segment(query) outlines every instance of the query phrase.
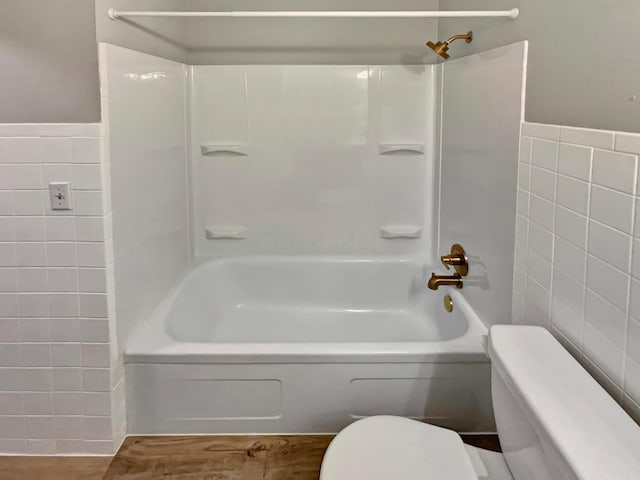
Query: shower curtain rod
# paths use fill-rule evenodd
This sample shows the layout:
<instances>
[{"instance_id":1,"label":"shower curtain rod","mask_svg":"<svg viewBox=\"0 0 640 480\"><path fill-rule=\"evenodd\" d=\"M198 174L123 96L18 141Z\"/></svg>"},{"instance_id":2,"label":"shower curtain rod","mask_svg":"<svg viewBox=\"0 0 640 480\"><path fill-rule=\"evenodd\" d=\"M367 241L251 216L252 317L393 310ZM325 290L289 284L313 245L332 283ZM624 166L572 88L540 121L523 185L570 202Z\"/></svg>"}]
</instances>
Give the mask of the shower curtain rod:
<instances>
[{"instance_id":1,"label":"shower curtain rod","mask_svg":"<svg viewBox=\"0 0 640 480\"><path fill-rule=\"evenodd\" d=\"M519 9L515 8L510 10L500 11L228 11L224 12L166 11L119 11L112 9L108 9L108 16L113 20L131 17L170 17L215 18L446 18L503 17L513 19L517 18L519 14Z\"/></svg>"}]
</instances>

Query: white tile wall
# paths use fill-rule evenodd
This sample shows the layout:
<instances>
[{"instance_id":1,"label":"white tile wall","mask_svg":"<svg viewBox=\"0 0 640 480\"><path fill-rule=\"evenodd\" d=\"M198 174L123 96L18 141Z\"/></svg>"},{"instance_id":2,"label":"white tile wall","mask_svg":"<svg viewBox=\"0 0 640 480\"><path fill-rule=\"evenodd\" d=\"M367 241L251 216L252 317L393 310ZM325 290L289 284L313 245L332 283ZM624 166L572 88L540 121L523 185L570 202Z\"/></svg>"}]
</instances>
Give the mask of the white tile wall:
<instances>
[{"instance_id":1,"label":"white tile wall","mask_svg":"<svg viewBox=\"0 0 640 480\"><path fill-rule=\"evenodd\" d=\"M640 135L526 123L522 127L518 190L517 237L513 294L513 318L515 323L538 324L550 329L628 411L640 422L640 202L638 195L638 158L640 152Z\"/></svg>"},{"instance_id":2,"label":"white tile wall","mask_svg":"<svg viewBox=\"0 0 640 480\"><path fill-rule=\"evenodd\" d=\"M114 294L107 289L107 276L113 275L111 236L108 189L104 187L109 166L102 162L100 126L95 124L77 124L17 125L1 124L0 129L0 453L25 454L112 454L119 445L124 431L124 395L120 386L122 369L114 367L113 313L108 298ZM48 184L52 181L70 181L72 186L73 211L51 211L48 204Z\"/></svg>"}]
</instances>

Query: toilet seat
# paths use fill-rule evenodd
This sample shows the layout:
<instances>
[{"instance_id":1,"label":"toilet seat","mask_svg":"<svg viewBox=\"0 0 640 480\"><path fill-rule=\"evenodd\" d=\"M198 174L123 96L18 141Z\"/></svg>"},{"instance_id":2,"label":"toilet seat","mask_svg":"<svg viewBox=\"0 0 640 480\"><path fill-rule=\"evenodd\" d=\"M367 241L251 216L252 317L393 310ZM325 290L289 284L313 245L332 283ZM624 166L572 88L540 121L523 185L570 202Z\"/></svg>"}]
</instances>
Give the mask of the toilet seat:
<instances>
[{"instance_id":1,"label":"toilet seat","mask_svg":"<svg viewBox=\"0 0 640 480\"><path fill-rule=\"evenodd\" d=\"M387 416L376 416L360 420L350 425L337 435L331 443L325 455L319 480L478 480L476 474L460 437L453 431L401 417Z\"/></svg>"}]
</instances>

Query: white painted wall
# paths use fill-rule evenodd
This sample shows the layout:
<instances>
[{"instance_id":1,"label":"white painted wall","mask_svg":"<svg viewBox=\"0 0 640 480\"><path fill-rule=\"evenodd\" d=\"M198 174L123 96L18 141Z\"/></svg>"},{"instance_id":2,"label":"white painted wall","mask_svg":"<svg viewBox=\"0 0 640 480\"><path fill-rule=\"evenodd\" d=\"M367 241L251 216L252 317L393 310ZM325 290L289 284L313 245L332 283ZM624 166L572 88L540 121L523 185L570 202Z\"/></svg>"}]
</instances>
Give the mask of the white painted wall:
<instances>
[{"instance_id":1,"label":"white painted wall","mask_svg":"<svg viewBox=\"0 0 640 480\"><path fill-rule=\"evenodd\" d=\"M474 40L466 51L475 53L526 39L530 44L527 90L526 121L635 132L640 132L640 64L637 46L640 42L640 30L637 26L640 15L640 3L636 0L619 0L612 2L596 0L463 0L440 0L441 10L470 10L480 8L490 10L520 8L520 16L514 21L502 19L444 19L439 22L440 36L444 39L451 35L474 30ZM630 101L630 96L637 95L636 101Z\"/></svg>"},{"instance_id":2,"label":"white painted wall","mask_svg":"<svg viewBox=\"0 0 640 480\"><path fill-rule=\"evenodd\" d=\"M640 136L617 132L525 123L522 128L519 176L515 265L513 292L513 322L545 326L556 336L640 423L640 202L637 177Z\"/></svg>"},{"instance_id":3,"label":"white painted wall","mask_svg":"<svg viewBox=\"0 0 640 480\"><path fill-rule=\"evenodd\" d=\"M108 44L100 44L104 123L108 136L109 153L111 160L111 179L115 257L117 333L121 349L126 347L128 336L138 323L146 320L162 298L189 264L189 227L187 207L186 112L186 67L182 64Z\"/></svg>"},{"instance_id":4,"label":"white painted wall","mask_svg":"<svg viewBox=\"0 0 640 480\"><path fill-rule=\"evenodd\" d=\"M511 280L513 272L514 226L519 129L522 117L524 71L527 47L524 42L446 62L443 67L441 163L440 226L439 255L448 254L452 244L459 243L466 249L470 263L469 276L465 278L464 287L465 297L486 325L511 322Z\"/></svg>"},{"instance_id":5,"label":"white painted wall","mask_svg":"<svg viewBox=\"0 0 640 480\"><path fill-rule=\"evenodd\" d=\"M156 11L178 11L186 9L187 2L183 0L95 0L95 24L97 41L116 45L183 63L186 59L186 42L188 25L185 20L172 18L139 18L114 21L109 18L107 13L110 8L117 10Z\"/></svg>"},{"instance_id":6,"label":"white painted wall","mask_svg":"<svg viewBox=\"0 0 640 480\"><path fill-rule=\"evenodd\" d=\"M7 0L0 2L0 90L2 97L0 104L0 123L87 122L100 122L97 52L93 2L89 0Z\"/></svg>"},{"instance_id":7,"label":"white painted wall","mask_svg":"<svg viewBox=\"0 0 640 480\"><path fill-rule=\"evenodd\" d=\"M197 256L216 256L271 253L290 254L341 254L364 255L393 254L423 254L427 260L433 246L435 94L435 67L369 66L210 66L192 68L192 155L195 252ZM422 239L380 239L380 226L412 224L423 230ZM236 240L205 238L205 227L241 226L247 230L246 239ZM380 155L378 151L381 144L417 144L425 154L398 154ZM222 153L207 156L201 154L201 145L237 146L245 152L245 156Z\"/></svg>"},{"instance_id":8,"label":"white painted wall","mask_svg":"<svg viewBox=\"0 0 640 480\"><path fill-rule=\"evenodd\" d=\"M424 45L429 40L435 40L438 36L438 19L266 19L186 19L187 35L186 39L187 63L196 65L299 64L357 65L364 64L432 64L437 62L437 55ZM183 0L187 10L208 11L252 10L438 10L439 0L304 0Z\"/></svg>"}]
</instances>

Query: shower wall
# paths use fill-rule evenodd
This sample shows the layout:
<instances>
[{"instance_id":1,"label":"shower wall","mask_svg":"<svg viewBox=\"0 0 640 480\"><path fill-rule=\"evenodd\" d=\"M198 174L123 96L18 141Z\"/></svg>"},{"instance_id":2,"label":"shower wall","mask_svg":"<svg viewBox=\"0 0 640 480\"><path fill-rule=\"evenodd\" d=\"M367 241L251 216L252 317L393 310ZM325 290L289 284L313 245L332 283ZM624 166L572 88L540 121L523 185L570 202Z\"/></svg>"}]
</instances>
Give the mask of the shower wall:
<instances>
[{"instance_id":1,"label":"shower wall","mask_svg":"<svg viewBox=\"0 0 640 480\"><path fill-rule=\"evenodd\" d=\"M465 297L486 325L511 323L511 291L513 268L517 168L519 147L520 125L523 115L524 88L527 53L527 42L521 42L511 45L453 60L443 64L441 163L440 231L439 254L447 254L453 242L463 244L469 257L470 270L464 286Z\"/></svg>"},{"instance_id":2,"label":"shower wall","mask_svg":"<svg viewBox=\"0 0 640 480\"><path fill-rule=\"evenodd\" d=\"M434 185L436 106L436 66L199 66L191 68L192 94L192 159L193 236L196 256L208 257L245 254L426 255L431 253L434 228ZM381 238L391 236L416 238Z\"/></svg>"},{"instance_id":3,"label":"shower wall","mask_svg":"<svg viewBox=\"0 0 640 480\"><path fill-rule=\"evenodd\" d=\"M436 265L437 255L446 254L452 243L463 243L471 259L471 274L465 281L465 295L486 324L510 322L517 155L526 46L522 43L448 62L442 66L190 66L106 44L101 45L105 126L110 142L118 344L125 349L130 332L146 320L193 259L245 255L349 255L365 257L386 255L419 257L425 264Z\"/></svg>"},{"instance_id":4,"label":"shower wall","mask_svg":"<svg viewBox=\"0 0 640 480\"><path fill-rule=\"evenodd\" d=\"M186 65L108 44L100 44L103 116L111 163L111 193L112 199L117 330L120 351L126 347L129 335L137 325L146 320L189 263L189 234L187 204L186 125Z\"/></svg>"}]
</instances>

